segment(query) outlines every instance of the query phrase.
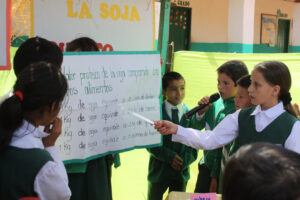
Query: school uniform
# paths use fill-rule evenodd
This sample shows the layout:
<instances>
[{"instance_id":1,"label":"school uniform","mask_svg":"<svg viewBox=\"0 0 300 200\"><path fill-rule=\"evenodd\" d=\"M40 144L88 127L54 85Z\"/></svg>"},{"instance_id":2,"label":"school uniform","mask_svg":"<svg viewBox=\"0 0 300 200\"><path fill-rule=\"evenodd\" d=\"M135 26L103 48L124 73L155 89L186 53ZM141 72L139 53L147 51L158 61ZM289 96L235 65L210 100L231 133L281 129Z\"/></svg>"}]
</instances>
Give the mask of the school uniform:
<instances>
[{"instance_id":1,"label":"school uniform","mask_svg":"<svg viewBox=\"0 0 300 200\"><path fill-rule=\"evenodd\" d=\"M83 199L88 200L93 200L97 199L106 200L112 200L111 177L111 165L114 163L116 167L120 166L120 161L119 154L113 154L115 156L109 155L88 161L89 162L81 163L67 164L66 167L68 173L69 183L70 188L72 192L71 200L79 200Z\"/></svg>"},{"instance_id":2,"label":"school uniform","mask_svg":"<svg viewBox=\"0 0 300 200\"><path fill-rule=\"evenodd\" d=\"M178 126L177 134L172 135L172 141L179 142L192 147L200 149L214 149L225 145L236 139L236 141L240 141L237 147L234 148L233 153L242 145L255 142L268 142L278 144L290 150L300 153L300 122L294 117L285 111L282 101L278 103L278 104L266 110L262 110L260 105L256 106L253 111L249 113L249 108L241 109L227 116L211 131L200 131L193 129L186 129L180 126ZM283 139L280 143L269 136L275 136L279 133ZM249 133L243 134L245 132L251 130L250 133L255 139L249 141L247 138ZM264 137L256 137L261 133L265 134L265 131L268 136ZM246 121L242 122L245 117L249 117L253 121ZM288 120L288 129L284 128ZM238 129L241 124L243 128ZM272 129L269 129L271 125Z\"/></svg>"},{"instance_id":3,"label":"school uniform","mask_svg":"<svg viewBox=\"0 0 300 200\"><path fill-rule=\"evenodd\" d=\"M48 136L48 134L38 129L28 122L24 120L22 126L15 131L10 144L8 148L0 153L0 199L18 199L22 197L36 196L43 200L66 200L70 198L71 194L68 184L68 180L65 168L59 157L57 148L54 146L44 148L42 138Z\"/></svg>"},{"instance_id":4,"label":"school uniform","mask_svg":"<svg viewBox=\"0 0 300 200\"><path fill-rule=\"evenodd\" d=\"M220 178L225 166L227 161L229 160L230 156L238 150L240 146L247 144L266 141L270 143L277 144L282 145L280 146L285 146L285 142L290 134L294 124L298 119L293 116L287 112L284 112L281 114L272 122L262 130L257 131L255 127L255 115L258 111L255 106L254 107L246 108L241 110L238 117L239 131L239 135L234 142L230 143L232 145L227 145L223 147L222 168L220 172ZM266 111L267 115L272 116L272 113Z\"/></svg>"},{"instance_id":5,"label":"school uniform","mask_svg":"<svg viewBox=\"0 0 300 200\"><path fill-rule=\"evenodd\" d=\"M195 188L195 193L202 193L209 192L210 183L212 178L219 179L219 175L221 162L222 152L222 148L211 150L204 150L202 159L200 161L198 168L199 172ZM212 106L206 111L204 115L200 121L201 128L205 128L207 130L212 130L223 120L225 116L234 112L235 112L235 108L234 97L226 99L220 99L212 104Z\"/></svg>"},{"instance_id":6,"label":"school uniform","mask_svg":"<svg viewBox=\"0 0 300 200\"><path fill-rule=\"evenodd\" d=\"M148 175L148 200L157 200L162 199L163 194L169 187L169 191L185 191L187 183L190 177L189 170L189 165L197 159L197 150L191 148L179 143L171 141L171 136L170 135L166 136L163 136L163 146L154 148L147 149L150 153L150 157ZM196 127L194 117L190 119L186 119L183 114L188 111L187 106L183 103L176 106L171 105L168 101L165 101L162 106L162 118L165 120L171 121L185 127ZM179 171L174 170L171 166L173 160L176 155L178 155L182 158L183 162L182 169Z\"/></svg>"}]
</instances>

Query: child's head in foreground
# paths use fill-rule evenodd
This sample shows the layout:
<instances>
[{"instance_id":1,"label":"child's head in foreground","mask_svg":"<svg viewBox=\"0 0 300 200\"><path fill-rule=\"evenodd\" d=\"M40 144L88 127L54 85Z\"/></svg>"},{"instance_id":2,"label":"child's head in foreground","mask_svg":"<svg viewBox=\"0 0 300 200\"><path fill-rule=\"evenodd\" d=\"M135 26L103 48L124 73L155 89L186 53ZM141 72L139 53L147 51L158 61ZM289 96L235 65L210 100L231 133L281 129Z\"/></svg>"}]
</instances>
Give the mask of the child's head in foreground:
<instances>
[{"instance_id":1,"label":"child's head in foreground","mask_svg":"<svg viewBox=\"0 0 300 200\"><path fill-rule=\"evenodd\" d=\"M230 159L226 165L223 176L222 191L222 199L227 200L300 200L300 155L275 144L263 143L253 143L253 144L242 146Z\"/></svg>"}]
</instances>

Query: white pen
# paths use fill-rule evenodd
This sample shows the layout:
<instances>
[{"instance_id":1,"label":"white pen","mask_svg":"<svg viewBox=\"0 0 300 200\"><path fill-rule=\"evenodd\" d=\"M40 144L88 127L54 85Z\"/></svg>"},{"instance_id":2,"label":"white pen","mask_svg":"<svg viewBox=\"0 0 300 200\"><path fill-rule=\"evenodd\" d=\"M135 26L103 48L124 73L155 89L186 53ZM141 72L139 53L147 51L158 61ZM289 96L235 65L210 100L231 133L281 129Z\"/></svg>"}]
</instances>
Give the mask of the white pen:
<instances>
[{"instance_id":1,"label":"white pen","mask_svg":"<svg viewBox=\"0 0 300 200\"><path fill-rule=\"evenodd\" d=\"M143 120L151 124L152 126L154 123L154 122L147 118L139 114L134 112L128 111L128 112L134 116Z\"/></svg>"}]
</instances>

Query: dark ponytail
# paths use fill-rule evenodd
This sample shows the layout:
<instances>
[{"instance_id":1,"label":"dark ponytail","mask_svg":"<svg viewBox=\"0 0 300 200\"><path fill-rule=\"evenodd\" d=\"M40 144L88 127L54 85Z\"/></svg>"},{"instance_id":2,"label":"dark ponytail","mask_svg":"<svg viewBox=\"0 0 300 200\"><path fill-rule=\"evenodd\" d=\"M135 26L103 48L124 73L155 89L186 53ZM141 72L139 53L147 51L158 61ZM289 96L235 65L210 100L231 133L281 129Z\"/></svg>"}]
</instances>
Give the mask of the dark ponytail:
<instances>
[{"instance_id":1,"label":"dark ponytail","mask_svg":"<svg viewBox=\"0 0 300 200\"><path fill-rule=\"evenodd\" d=\"M58 69L58 67L46 62L39 62L30 65L20 73L14 86L14 95L4 101L0 106L0 151L4 150L9 144L11 140L13 133L22 125L24 118L26 121L26 116L31 113L47 106L51 106L53 102L57 105L62 101L66 93L68 88L66 79Z\"/></svg>"},{"instance_id":2,"label":"dark ponytail","mask_svg":"<svg viewBox=\"0 0 300 200\"><path fill-rule=\"evenodd\" d=\"M11 140L13 131L14 130L21 126L23 119L23 114L21 105L21 101L19 97L15 95L13 95L2 103L0 107L0 150L1 152L2 148L8 146Z\"/></svg>"}]
</instances>

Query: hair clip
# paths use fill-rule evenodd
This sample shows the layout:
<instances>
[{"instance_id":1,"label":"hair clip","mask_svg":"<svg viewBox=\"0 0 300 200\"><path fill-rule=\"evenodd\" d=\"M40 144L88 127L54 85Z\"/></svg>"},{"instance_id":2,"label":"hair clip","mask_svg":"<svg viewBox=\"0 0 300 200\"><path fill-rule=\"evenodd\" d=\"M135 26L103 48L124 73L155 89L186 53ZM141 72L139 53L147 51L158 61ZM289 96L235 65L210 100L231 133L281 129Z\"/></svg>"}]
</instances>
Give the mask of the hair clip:
<instances>
[{"instance_id":1,"label":"hair clip","mask_svg":"<svg viewBox=\"0 0 300 200\"><path fill-rule=\"evenodd\" d=\"M16 91L15 90L14 95L18 96L21 101L23 101L23 93L20 91Z\"/></svg>"}]
</instances>

